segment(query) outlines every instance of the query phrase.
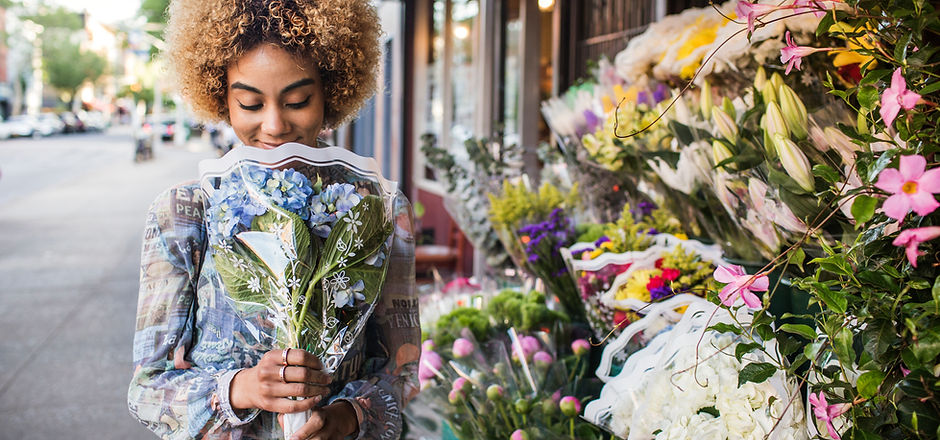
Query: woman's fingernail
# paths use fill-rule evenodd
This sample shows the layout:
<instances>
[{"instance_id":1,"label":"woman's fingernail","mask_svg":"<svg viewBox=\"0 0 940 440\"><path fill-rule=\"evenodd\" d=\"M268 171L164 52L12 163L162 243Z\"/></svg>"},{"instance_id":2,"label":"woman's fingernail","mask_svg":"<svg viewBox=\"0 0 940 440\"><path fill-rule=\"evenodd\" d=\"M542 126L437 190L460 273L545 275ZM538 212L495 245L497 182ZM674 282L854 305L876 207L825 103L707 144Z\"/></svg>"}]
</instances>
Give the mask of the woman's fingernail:
<instances>
[{"instance_id":1,"label":"woman's fingernail","mask_svg":"<svg viewBox=\"0 0 940 440\"><path fill-rule=\"evenodd\" d=\"M317 403L321 400L322 400L322 396L318 396L320 395L313 397L314 402Z\"/></svg>"}]
</instances>

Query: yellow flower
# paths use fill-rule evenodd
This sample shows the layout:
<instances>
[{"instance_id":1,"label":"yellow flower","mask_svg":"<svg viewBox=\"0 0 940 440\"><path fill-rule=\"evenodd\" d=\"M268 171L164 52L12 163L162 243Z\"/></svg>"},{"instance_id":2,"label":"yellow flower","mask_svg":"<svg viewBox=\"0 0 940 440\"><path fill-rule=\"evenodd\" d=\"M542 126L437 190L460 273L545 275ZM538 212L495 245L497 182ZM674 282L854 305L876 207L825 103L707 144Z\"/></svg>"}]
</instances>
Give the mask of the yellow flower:
<instances>
[{"instance_id":1,"label":"yellow flower","mask_svg":"<svg viewBox=\"0 0 940 440\"><path fill-rule=\"evenodd\" d=\"M601 243L600 248L604 249L609 250L613 249L613 243L609 241L608 241Z\"/></svg>"},{"instance_id":2,"label":"yellow flower","mask_svg":"<svg viewBox=\"0 0 940 440\"><path fill-rule=\"evenodd\" d=\"M620 286L615 296L616 300L631 299L636 299L648 302L650 301L650 295L646 286L649 282L650 278L660 273L660 269L646 269L636 271L632 274L630 279L624 284Z\"/></svg>"},{"instance_id":3,"label":"yellow flower","mask_svg":"<svg viewBox=\"0 0 940 440\"><path fill-rule=\"evenodd\" d=\"M590 259L593 259L598 257L599 256L604 253L604 250L600 248L594 249L596 250L591 251L589 260Z\"/></svg>"},{"instance_id":4,"label":"yellow flower","mask_svg":"<svg viewBox=\"0 0 940 440\"><path fill-rule=\"evenodd\" d=\"M677 233L673 235L675 236L675 237L680 239L681 240L688 240L688 236L686 234L682 233Z\"/></svg>"},{"instance_id":5,"label":"yellow flower","mask_svg":"<svg viewBox=\"0 0 940 440\"><path fill-rule=\"evenodd\" d=\"M834 50L829 52L830 55L835 55L832 62L835 67L842 67L848 65L855 64L864 65L871 61L870 68L876 67L877 63L873 57L868 55L863 55L857 51L861 49L866 49L870 50L875 49L875 41L869 34L873 30L868 26L864 27L867 31L864 35L856 37L848 37L844 34L854 34L863 30L859 27L853 27L843 22L839 22L832 25L829 29L830 34L835 32L836 36L846 40L847 49L843 50Z\"/></svg>"}]
</instances>

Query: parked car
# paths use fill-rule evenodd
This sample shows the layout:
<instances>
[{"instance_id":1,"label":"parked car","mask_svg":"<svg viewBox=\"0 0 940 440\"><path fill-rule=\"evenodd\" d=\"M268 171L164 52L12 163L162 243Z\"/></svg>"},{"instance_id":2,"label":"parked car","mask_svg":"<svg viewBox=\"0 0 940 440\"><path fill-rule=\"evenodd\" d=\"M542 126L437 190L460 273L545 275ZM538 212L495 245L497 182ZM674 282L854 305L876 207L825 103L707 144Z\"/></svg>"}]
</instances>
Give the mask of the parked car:
<instances>
[{"instance_id":1,"label":"parked car","mask_svg":"<svg viewBox=\"0 0 940 440\"><path fill-rule=\"evenodd\" d=\"M10 117L2 123L4 127L9 133L11 137L30 137L37 133L35 119L27 115L15 115Z\"/></svg>"},{"instance_id":2,"label":"parked car","mask_svg":"<svg viewBox=\"0 0 940 440\"><path fill-rule=\"evenodd\" d=\"M36 117L39 132L44 136L48 136L61 133L64 131L65 124L53 113L48 112L40 114Z\"/></svg>"},{"instance_id":3,"label":"parked car","mask_svg":"<svg viewBox=\"0 0 940 440\"><path fill-rule=\"evenodd\" d=\"M101 111L80 111L75 114L82 122L86 131L100 131L104 130L108 127L109 123L106 116Z\"/></svg>"},{"instance_id":4,"label":"parked car","mask_svg":"<svg viewBox=\"0 0 940 440\"><path fill-rule=\"evenodd\" d=\"M70 112L64 112L59 114L59 119L63 122L64 126L64 132L69 133L84 132L85 128L84 124L74 113Z\"/></svg>"}]
</instances>

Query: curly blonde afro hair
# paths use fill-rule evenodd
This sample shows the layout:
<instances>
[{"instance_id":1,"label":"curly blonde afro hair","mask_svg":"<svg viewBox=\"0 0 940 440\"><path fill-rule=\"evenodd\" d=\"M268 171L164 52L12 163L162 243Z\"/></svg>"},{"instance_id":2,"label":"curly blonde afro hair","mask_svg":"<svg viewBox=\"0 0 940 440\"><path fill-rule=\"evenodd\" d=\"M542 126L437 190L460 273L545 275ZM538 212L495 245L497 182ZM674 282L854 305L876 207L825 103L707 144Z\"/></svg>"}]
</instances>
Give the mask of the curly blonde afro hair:
<instances>
[{"instance_id":1,"label":"curly blonde afro hair","mask_svg":"<svg viewBox=\"0 0 940 440\"><path fill-rule=\"evenodd\" d=\"M324 123L328 127L334 127L353 118L365 100L375 92L376 82L375 76L380 56L379 40L381 31L377 13L367 0L172 0L168 10L168 22L166 30L167 49L165 55L171 74L198 117L208 120L228 120L226 71L228 67L246 53L261 44L275 44L298 57L313 60L318 67L325 97Z\"/></svg>"}]
</instances>

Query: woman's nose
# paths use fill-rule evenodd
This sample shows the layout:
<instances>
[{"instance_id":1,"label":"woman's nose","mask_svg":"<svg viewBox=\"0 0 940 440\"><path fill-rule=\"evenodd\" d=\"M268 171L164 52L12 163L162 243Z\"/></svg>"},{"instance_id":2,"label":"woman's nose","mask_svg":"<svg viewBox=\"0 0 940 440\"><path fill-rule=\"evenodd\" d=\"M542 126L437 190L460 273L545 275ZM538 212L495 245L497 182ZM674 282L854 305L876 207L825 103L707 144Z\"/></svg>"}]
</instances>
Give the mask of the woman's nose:
<instances>
[{"instance_id":1,"label":"woman's nose","mask_svg":"<svg viewBox=\"0 0 940 440\"><path fill-rule=\"evenodd\" d=\"M287 133L290 129L288 121L286 120L282 111L278 108L273 108L269 107L265 113L262 122L262 132L267 135L274 137Z\"/></svg>"}]
</instances>

